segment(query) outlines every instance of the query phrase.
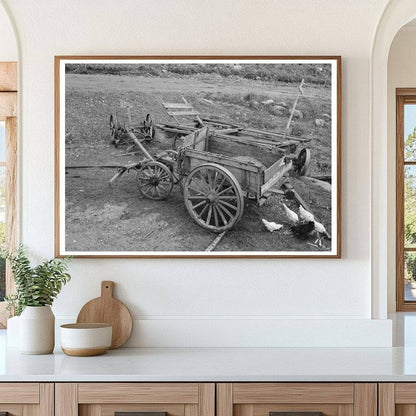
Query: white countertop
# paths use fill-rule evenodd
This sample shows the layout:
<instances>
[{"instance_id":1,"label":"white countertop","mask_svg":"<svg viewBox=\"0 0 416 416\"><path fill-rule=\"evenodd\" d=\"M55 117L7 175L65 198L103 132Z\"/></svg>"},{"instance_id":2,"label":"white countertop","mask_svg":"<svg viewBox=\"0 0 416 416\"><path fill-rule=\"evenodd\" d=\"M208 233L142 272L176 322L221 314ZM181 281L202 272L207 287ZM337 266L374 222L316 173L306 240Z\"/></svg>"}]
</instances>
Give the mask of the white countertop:
<instances>
[{"instance_id":1,"label":"white countertop","mask_svg":"<svg viewBox=\"0 0 416 416\"><path fill-rule=\"evenodd\" d=\"M32 356L19 354L15 349L6 349L5 338L5 331L0 331L0 381L37 381L42 382L111 381L120 382L161 381L204 381L208 382L237 381L416 381L416 347L381 348L124 348L110 351L105 355L94 357L70 357L57 350L55 354Z\"/></svg>"}]
</instances>

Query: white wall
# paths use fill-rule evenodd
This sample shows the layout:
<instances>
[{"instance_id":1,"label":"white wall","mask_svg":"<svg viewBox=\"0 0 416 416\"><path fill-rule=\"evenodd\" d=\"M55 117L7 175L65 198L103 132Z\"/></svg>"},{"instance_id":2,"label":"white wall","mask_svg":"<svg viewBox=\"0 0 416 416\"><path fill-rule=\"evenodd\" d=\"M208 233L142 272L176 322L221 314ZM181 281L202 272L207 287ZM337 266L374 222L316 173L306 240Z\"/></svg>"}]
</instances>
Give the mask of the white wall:
<instances>
[{"instance_id":1,"label":"white wall","mask_svg":"<svg viewBox=\"0 0 416 416\"><path fill-rule=\"evenodd\" d=\"M395 212L395 195L396 189L395 185L396 167L396 92L396 88L416 87L416 25L404 26L396 35L391 46L388 63L388 163L387 167L388 173L388 200L387 198L389 216L388 241L388 304L389 312L394 312L396 307L395 300L396 290L395 286L396 280L396 266L395 259L396 241L395 234L396 230L395 223L396 219Z\"/></svg>"},{"instance_id":2,"label":"white wall","mask_svg":"<svg viewBox=\"0 0 416 416\"><path fill-rule=\"evenodd\" d=\"M18 61L18 54L15 36L12 28L10 20L4 8L0 6L0 61Z\"/></svg>"},{"instance_id":3,"label":"white wall","mask_svg":"<svg viewBox=\"0 0 416 416\"><path fill-rule=\"evenodd\" d=\"M54 175L54 131L53 56L68 54L131 54L210 54L339 55L343 56L342 233L343 258L339 260L219 260L73 259L71 268L73 279L56 302L54 310L60 318L72 320L84 302L98 294L100 280L111 279L118 283L117 295L127 303L137 320L136 336L130 345L347 345L388 345L391 339L391 327L388 321L371 321L370 200L370 59L372 36L387 0L315 0L220 1L180 0L145 1L125 0L117 2L106 0L39 0L33 3L22 0L2 0L10 9L22 42L21 89L22 93L21 120L21 172L22 240L37 257L53 257Z\"/></svg>"}]
</instances>

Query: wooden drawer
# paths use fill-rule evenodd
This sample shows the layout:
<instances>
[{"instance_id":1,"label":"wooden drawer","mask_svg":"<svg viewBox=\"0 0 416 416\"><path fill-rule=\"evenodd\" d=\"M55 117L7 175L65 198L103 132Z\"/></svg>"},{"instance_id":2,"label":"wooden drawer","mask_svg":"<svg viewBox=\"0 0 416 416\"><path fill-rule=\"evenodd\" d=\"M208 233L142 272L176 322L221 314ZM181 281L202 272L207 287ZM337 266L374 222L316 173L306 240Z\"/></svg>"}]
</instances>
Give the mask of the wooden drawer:
<instances>
[{"instance_id":1,"label":"wooden drawer","mask_svg":"<svg viewBox=\"0 0 416 416\"><path fill-rule=\"evenodd\" d=\"M65 383L57 383L55 387L55 416L113 416L117 412L138 412L151 413L166 412L166 416L215 416L215 384L211 383L79 383L75 384Z\"/></svg>"},{"instance_id":2,"label":"wooden drawer","mask_svg":"<svg viewBox=\"0 0 416 416\"><path fill-rule=\"evenodd\" d=\"M320 412L325 416L377 416L377 384L373 383L219 383L217 387L217 416L272 416L272 412L284 412L286 416L307 416L307 412L312 416L317 416L316 412Z\"/></svg>"},{"instance_id":3,"label":"wooden drawer","mask_svg":"<svg viewBox=\"0 0 416 416\"><path fill-rule=\"evenodd\" d=\"M0 383L0 414L4 412L9 416L53 416L54 412L54 385L50 383Z\"/></svg>"}]
</instances>

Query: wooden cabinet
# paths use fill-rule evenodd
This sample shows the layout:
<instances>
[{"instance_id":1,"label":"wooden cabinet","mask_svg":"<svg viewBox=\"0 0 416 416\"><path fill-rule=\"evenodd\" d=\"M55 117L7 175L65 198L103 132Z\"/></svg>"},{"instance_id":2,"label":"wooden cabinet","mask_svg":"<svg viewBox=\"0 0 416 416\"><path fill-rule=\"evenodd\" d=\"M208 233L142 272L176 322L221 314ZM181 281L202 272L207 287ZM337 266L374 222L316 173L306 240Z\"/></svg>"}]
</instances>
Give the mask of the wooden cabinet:
<instances>
[{"instance_id":1,"label":"wooden cabinet","mask_svg":"<svg viewBox=\"0 0 416 416\"><path fill-rule=\"evenodd\" d=\"M217 387L217 416L309 416L319 416L319 411L325 416L377 416L377 383L219 383Z\"/></svg>"},{"instance_id":2,"label":"wooden cabinet","mask_svg":"<svg viewBox=\"0 0 416 416\"><path fill-rule=\"evenodd\" d=\"M54 384L50 383L0 383L0 415L15 416L54 416Z\"/></svg>"},{"instance_id":3,"label":"wooden cabinet","mask_svg":"<svg viewBox=\"0 0 416 416\"><path fill-rule=\"evenodd\" d=\"M416 383L379 383L379 416L416 416Z\"/></svg>"},{"instance_id":4,"label":"wooden cabinet","mask_svg":"<svg viewBox=\"0 0 416 416\"><path fill-rule=\"evenodd\" d=\"M113 416L118 413L131 412L131 416L136 412L142 416L215 416L215 383L78 383L74 384L64 383L57 383L55 387L55 416Z\"/></svg>"},{"instance_id":5,"label":"wooden cabinet","mask_svg":"<svg viewBox=\"0 0 416 416\"><path fill-rule=\"evenodd\" d=\"M104 383L0 383L0 416L4 413L10 416L120 416L128 415L149 416L376 416L379 408L379 416L401 416L416 416L416 383L334 383L145 383Z\"/></svg>"}]
</instances>

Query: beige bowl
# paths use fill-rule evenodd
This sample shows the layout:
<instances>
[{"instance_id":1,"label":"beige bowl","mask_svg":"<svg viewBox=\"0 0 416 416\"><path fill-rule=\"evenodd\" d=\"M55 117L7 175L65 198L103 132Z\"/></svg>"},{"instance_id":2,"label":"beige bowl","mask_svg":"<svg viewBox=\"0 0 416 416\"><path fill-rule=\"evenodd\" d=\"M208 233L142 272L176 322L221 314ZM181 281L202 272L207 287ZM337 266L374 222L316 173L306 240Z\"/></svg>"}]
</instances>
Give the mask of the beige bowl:
<instances>
[{"instance_id":1,"label":"beige bowl","mask_svg":"<svg viewBox=\"0 0 416 416\"><path fill-rule=\"evenodd\" d=\"M100 323L75 323L69 324L61 325L60 330L61 347L64 353L71 356L91 356L103 354L111 347L112 335L112 327L110 324Z\"/></svg>"}]
</instances>

